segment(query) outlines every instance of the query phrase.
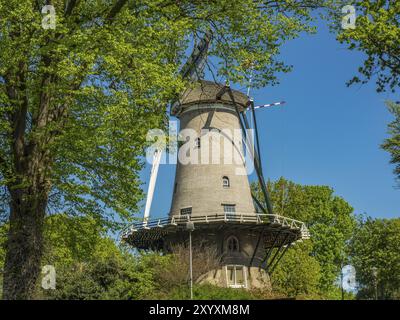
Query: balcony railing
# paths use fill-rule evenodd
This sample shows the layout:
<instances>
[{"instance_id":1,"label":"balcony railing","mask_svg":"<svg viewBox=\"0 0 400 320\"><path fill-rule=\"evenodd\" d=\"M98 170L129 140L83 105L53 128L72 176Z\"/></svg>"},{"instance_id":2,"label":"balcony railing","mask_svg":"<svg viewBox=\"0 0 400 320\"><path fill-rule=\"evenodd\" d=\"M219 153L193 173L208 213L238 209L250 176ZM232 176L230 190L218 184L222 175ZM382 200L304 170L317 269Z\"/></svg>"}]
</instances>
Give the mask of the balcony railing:
<instances>
[{"instance_id":1,"label":"balcony railing","mask_svg":"<svg viewBox=\"0 0 400 320\"><path fill-rule=\"evenodd\" d=\"M227 213L210 213L212 214L198 215L175 215L164 218L157 219L153 219L146 221L143 220L133 224L122 233L122 237L127 237L132 233L145 229L160 228L168 226L183 226L188 222L192 222L196 225L197 224L228 223L259 224L263 224L278 225L282 227L287 227L287 228L300 230L303 239L308 239L310 236L307 228L304 222L283 216L271 214Z\"/></svg>"}]
</instances>

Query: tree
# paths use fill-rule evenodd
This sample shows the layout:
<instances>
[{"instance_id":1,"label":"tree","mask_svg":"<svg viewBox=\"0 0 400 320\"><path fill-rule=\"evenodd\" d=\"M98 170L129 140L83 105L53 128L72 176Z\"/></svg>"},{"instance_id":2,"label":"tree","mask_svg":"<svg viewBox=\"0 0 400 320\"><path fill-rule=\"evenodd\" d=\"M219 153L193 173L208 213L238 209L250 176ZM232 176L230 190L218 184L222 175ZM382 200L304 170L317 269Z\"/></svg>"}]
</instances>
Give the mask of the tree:
<instances>
[{"instance_id":1,"label":"tree","mask_svg":"<svg viewBox=\"0 0 400 320\"><path fill-rule=\"evenodd\" d=\"M395 92L400 87L400 47L399 43L400 35L400 4L398 1L384 0L377 1L367 0L355 1L356 11L356 21L355 28L351 29L340 30L337 39L342 43L348 44L350 50L357 50L366 54L366 58L363 65L358 69L363 78L363 80L356 76L348 82L348 86L354 83L366 83L376 76L376 84L378 93L388 90ZM391 102L387 102L389 110L393 113L396 118L389 126L389 132L392 136L383 143L382 147L391 154L391 163L396 164L400 163L399 156L399 108L398 103ZM400 168L397 165L394 172L399 177Z\"/></svg>"},{"instance_id":2,"label":"tree","mask_svg":"<svg viewBox=\"0 0 400 320\"><path fill-rule=\"evenodd\" d=\"M1 124L0 157L1 171L0 180L9 201L10 214L9 219L10 224L7 247L4 278L4 299L29 298L34 291L43 252L43 229L46 207L59 208L72 214L88 214L100 219L106 219L103 207L113 210L123 219L136 210L141 194L137 171L142 165L137 157L144 145L143 140L148 128L159 126L162 116L157 110L159 102L172 94L178 83L174 76L173 51L168 49L175 44L171 38L180 39L179 22L167 24L171 32L158 38L153 35L166 26L166 20L154 13L148 20L135 18L128 9L117 8L119 1L112 6L106 1L69 1L64 12L59 11L56 30L45 30L41 28L40 2L34 1L25 2L11 1L6 6L0 5L0 57L0 118ZM48 2L58 8L64 8L63 1ZM143 46L137 47L138 40Z\"/></svg>"},{"instance_id":3,"label":"tree","mask_svg":"<svg viewBox=\"0 0 400 320\"><path fill-rule=\"evenodd\" d=\"M400 184L400 103L387 102L389 111L393 114L395 118L393 122L388 125L388 132L390 135L390 137L386 139L382 145L383 149L391 154L391 163L395 165L394 173Z\"/></svg>"},{"instance_id":4,"label":"tree","mask_svg":"<svg viewBox=\"0 0 400 320\"><path fill-rule=\"evenodd\" d=\"M91 257L80 262L78 260L69 265L63 265L57 269L57 285L55 290L40 290L40 296L45 299L70 300L133 300L147 298L154 294L155 286L153 275L154 270L146 269L139 258L117 247L112 239L102 239L102 245L97 246Z\"/></svg>"},{"instance_id":5,"label":"tree","mask_svg":"<svg viewBox=\"0 0 400 320\"><path fill-rule=\"evenodd\" d=\"M147 269L152 270L153 277L156 289L151 298L176 298L177 296L188 299L190 297L189 284L190 279L189 270L189 255L188 244L187 244L174 245L171 249L171 253L164 255L160 255L156 253L148 254L143 254L140 258L141 262L145 265ZM192 262L193 268L193 282L195 287L202 283L206 274L211 270L217 270L220 266L221 258L218 254L217 247L204 244L193 246L192 250L193 254Z\"/></svg>"},{"instance_id":6,"label":"tree","mask_svg":"<svg viewBox=\"0 0 400 320\"><path fill-rule=\"evenodd\" d=\"M378 299L400 299L400 252L399 248L400 238L400 219L373 219L369 217L359 217L357 227L353 238L350 245L351 262L354 266L356 271L356 278L358 285L358 297L364 299L375 299L376 293Z\"/></svg>"},{"instance_id":7,"label":"tree","mask_svg":"<svg viewBox=\"0 0 400 320\"><path fill-rule=\"evenodd\" d=\"M319 290L319 284L321 276L321 268L316 258L312 256L312 246L310 242L304 242L306 243L297 244L286 253L282 258L272 276L272 286L274 290L288 297L318 298L320 293Z\"/></svg>"},{"instance_id":8,"label":"tree","mask_svg":"<svg viewBox=\"0 0 400 320\"><path fill-rule=\"evenodd\" d=\"M41 265L52 265L56 272L56 289L42 289L40 280L36 285L33 297L37 299L72 299L76 300L93 299L140 299L151 296L155 287L154 276L155 270L146 267L139 256L135 256L123 247L118 247L113 239L108 237L104 227L99 227L98 223L91 217L70 217L64 214L55 214L45 218L44 235L44 254ZM0 248L2 248L6 240L7 225L3 225L0 229ZM2 266L5 258L0 249L0 266Z\"/></svg>"},{"instance_id":9,"label":"tree","mask_svg":"<svg viewBox=\"0 0 400 320\"><path fill-rule=\"evenodd\" d=\"M215 40L209 54L216 56L220 66L219 74L232 81L245 82L250 69L254 68L253 83L257 86L276 83L277 72L287 72L290 68L277 59L281 44L304 31L309 31L310 9L324 2L319 0L293 2L285 0L275 2L246 0L233 1L190 1L148 0L133 2L125 0L97 1L54 0L50 1L23 1L11 0L0 4L0 137L0 207L3 211L3 220L10 220L6 253L3 296L7 299L29 299L34 291L43 252L43 230L45 215L50 210L76 215L89 215L114 227L115 221L128 222L138 210L138 203L142 196L138 174L143 165L142 157L147 129L162 128L167 103L182 90L184 84L177 72L191 39L196 41L211 29ZM45 22L50 18L41 14L43 5L51 5L56 13L55 30Z\"/></svg>"},{"instance_id":10,"label":"tree","mask_svg":"<svg viewBox=\"0 0 400 320\"><path fill-rule=\"evenodd\" d=\"M281 178L275 182L268 182L268 188L273 206L274 213L299 220L305 222L309 229L311 234L311 248L308 246L302 246L306 252L303 256L305 259L308 254L317 261L320 267L320 274L317 291L323 296L330 298L335 298L337 291L335 283L339 275L340 270L346 252L347 242L351 237L355 224L355 219L352 213L354 209L343 199L334 195L333 189L327 186L313 186L301 185ZM257 186L253 184L253 189L258 198L262 200L262 194ZM296 277L306 277L301 271L300 267L293 270L301 273ZM314 269L318 268L312 258L310 262ZM293 288L292 291L300 290L300 292L304 292L302 288L296 289ZM308 287L307 292L315 292ZM287 277L293 277L296 275L287 275ZM298 263L294 261L286 263ZM290 254L287 259L290 259Z\"/></svg>"},{"instance_id":11,"label":"tree","mask_svg":"<svg viewBox=\"0 0 400 320\"><path fill-rule=\"evenodd\" d=\"M357 50L366 54L366 58L359 71L363 78L356 76L348 82L349 85L355 83L365 83L375 76L377 77L376 83L378 92L384 91L388 89L394 92L400 86L400 48L399 44L400 34L400 3L397 1L385 0L361 0L355 1L356 15L356 19L355 28L341 29L338 35L338 40L342 43L347 43L350 50Z\"/></svg>"}]
</instances>

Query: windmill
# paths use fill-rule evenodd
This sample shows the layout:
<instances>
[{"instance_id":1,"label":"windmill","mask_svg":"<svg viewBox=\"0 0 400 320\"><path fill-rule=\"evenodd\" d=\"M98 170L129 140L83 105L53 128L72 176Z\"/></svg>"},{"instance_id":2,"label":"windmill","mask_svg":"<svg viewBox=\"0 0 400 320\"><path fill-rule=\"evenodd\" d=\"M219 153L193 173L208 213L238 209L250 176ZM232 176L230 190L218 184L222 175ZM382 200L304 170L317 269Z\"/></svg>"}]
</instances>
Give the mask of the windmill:
<instances>
[{"instance_id":1,"label":"windmill","mask_svg":"<svg viewBox=\"0 0 400 320\"><path fill-rule=\"evenodd\" d=\"M223 259L218 270L210 270L204 278L220 286L253 288L264 287L269 281L269 276L290 246L296 242L309 238L308 230L303 222L275 214L266 185L261 165L260 150L256 110L269 107L283 105L284 101L261 105L255 105L253 99L229 86L203 80L199 77L204 67L211 36L209 31L205 37L194 49L187 63L182 69L182 76L194 82L171 107L171 114L180 119L181 129L191 129L197 131L199 143L189 144L190 149L205 149L200 139L208 139L210 135L201 133L201 128L212 128L221 134L224 127L241 131L243 145L251 157L264 200L260 201L252 192L247 176L235 174L237 167L244 168L245 164L220 163L215 165L201 163L177 164L171 209L167 217L149 221L149 214L162 150L155 150L143 223L133 224L123 235L123 240L136 248L168 251L175 244L187 243L188 237L187 225L191 223L190 240L193 234L194 244L206 241L217 246ZM242 155L242 143L238 144L232 141L234 155ZM248 129L254 129L255 135L254 141L248 133ZM250 118L253 124L250 128Z\"/></svg>"}]
</instances>

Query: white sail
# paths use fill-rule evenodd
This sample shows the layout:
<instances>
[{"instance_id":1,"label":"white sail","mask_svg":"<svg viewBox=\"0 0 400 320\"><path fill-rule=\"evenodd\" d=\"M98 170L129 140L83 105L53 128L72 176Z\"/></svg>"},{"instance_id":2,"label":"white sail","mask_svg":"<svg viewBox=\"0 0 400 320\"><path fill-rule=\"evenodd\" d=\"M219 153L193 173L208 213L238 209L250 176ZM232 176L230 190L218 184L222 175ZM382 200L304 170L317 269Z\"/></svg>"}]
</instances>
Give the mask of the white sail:
<instances>
[{"instance_id":1,"label":"white sail","mask_svg":"<svg viewBox=\"0 0 400 320\"><path fill-rule=\"evenodd\" d=\"M144 226L146 226L149 218L151 206L155 188L158 172L159 167L162 153L162 150L158 149L156 149L153 156L153 162L150 177L146 202L145 210L144 215Z\"/></svg>"}]
</instances>

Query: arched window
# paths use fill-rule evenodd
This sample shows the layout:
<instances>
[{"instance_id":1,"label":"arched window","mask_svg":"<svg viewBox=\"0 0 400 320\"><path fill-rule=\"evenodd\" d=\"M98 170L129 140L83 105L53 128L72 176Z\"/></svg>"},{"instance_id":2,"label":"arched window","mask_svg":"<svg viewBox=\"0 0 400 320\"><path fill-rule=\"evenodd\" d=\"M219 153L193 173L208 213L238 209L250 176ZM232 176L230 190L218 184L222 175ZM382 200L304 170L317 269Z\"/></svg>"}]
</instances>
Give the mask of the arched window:
<instances>
[{"instance_id":1,"label":"arched window","mask_svg":"<svg viewBox=\"0 0 400 320\"><path fill-rule=\"evenodd\" d=\"M238 239L234 236L230 236L227 240L227 251L230 253L239 252L239 243Z\"/></svg>"},{"instance_id":2,"label":"arched window","mask_svg":"<svg viewBox=\"0 0 400 320\"><path fill-rule=\"evenodd\" d=\"M225 175L222 179L223 187L225 188L229 188L230 186L230 182L228 177L226 176Z\"/></svg>"}]
</instances>

